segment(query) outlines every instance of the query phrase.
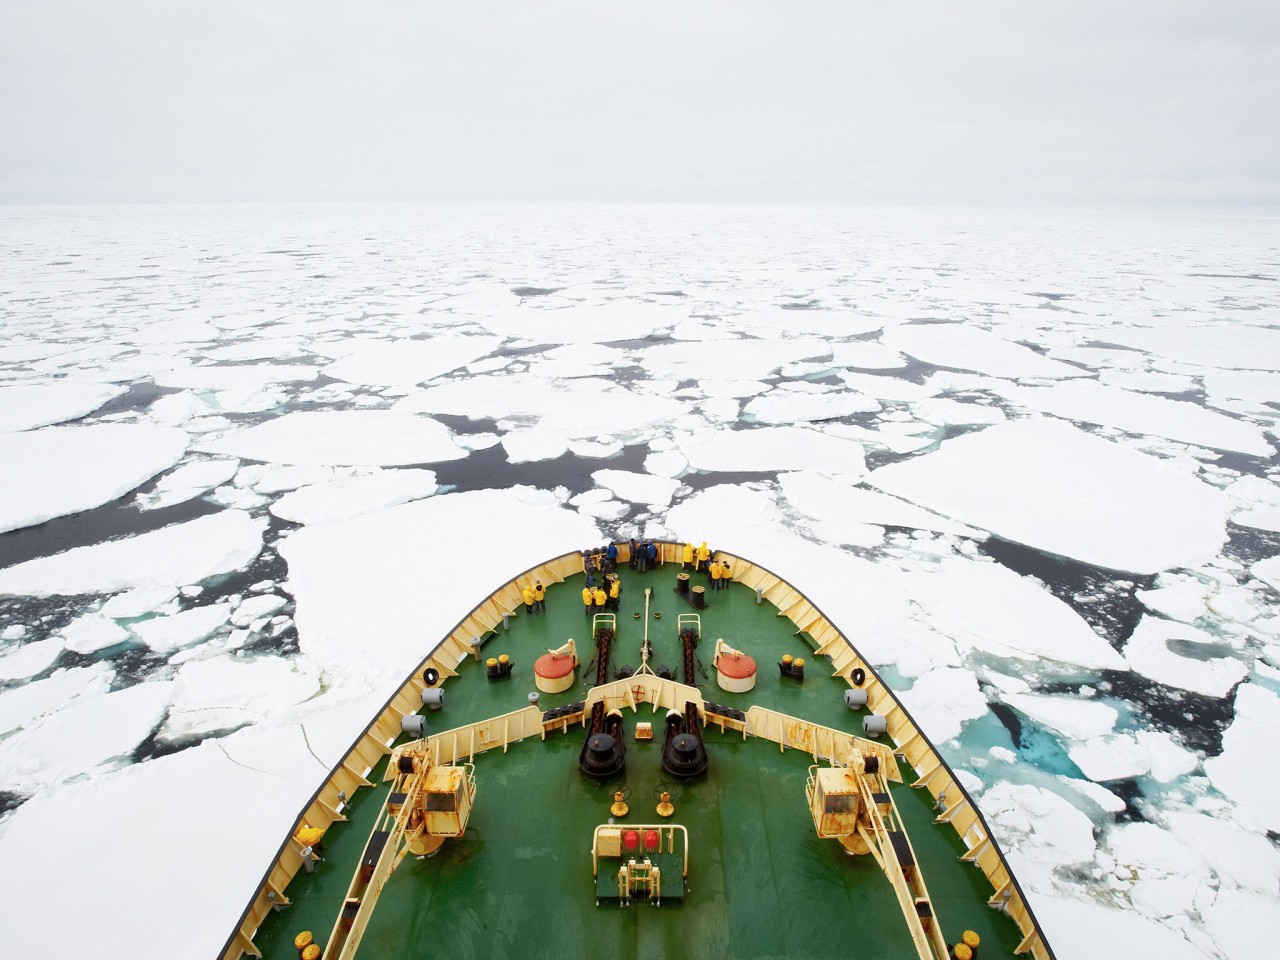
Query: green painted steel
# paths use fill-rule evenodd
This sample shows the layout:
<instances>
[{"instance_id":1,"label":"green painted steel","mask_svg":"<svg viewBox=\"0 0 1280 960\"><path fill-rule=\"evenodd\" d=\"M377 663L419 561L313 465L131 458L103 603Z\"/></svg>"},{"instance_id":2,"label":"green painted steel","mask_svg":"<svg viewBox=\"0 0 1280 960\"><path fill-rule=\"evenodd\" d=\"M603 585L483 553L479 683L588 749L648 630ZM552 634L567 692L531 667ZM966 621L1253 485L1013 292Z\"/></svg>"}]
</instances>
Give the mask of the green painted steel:
<instances>
[{"instance_id":1,"label":"green painted steel","mask_svg":"<svg viewBox=\"0 0 1280 960\"><path fill-rule=\"evenodd\" d=\"M361 946L362 958L599 956L609 958L707 957L904 958L916 954L891 887L871 857L851 857L834 841L817 838L807 808L804 788L811 756L707 726L708 776L688 784L669 784L677 811L672 821L689 829L690 864L686 897L655 908L638 901L623 909L612 899L597 906L590 851L593 829L608 821L613 790L628 786L631 814L619 822L655 823L655 794L665 783L661 770L662 716L643 706L639 714L626 713L627 773L604 786L584 780L576 765L585 733L579 728L476 756L477 799L466 835L425 860L407 857L387 885ZM844 681L831 679L828 661L814 656L812 642L745 586L707 593L699 655L707 676L699 678L705 698L744 709L756 704L859 734L862 716L843 705ZM579 598L582 576L548 587L546 613L514 612L509 630L487 636L482 656L510 655L516 666L510 679L487 681L483 663L467 662L445 685L444 709L426 714L429 733L452 728L521 708L532 690L532 665L538 656L574 636L583 665L576 685L564 694L541 696L543 710L582 698L592 681L590 625ZM911 770L903 770L904 783L891 787L944 931L953 944L967 928L980 933L982 958L1011 956L1020 939L1015 923L985 904L990 888L979 869L958 860L964 845L949 827L933 825L932 797L909 787ZM315 875L299 875L287 891L294 905L268 918L254 940L269 960L296 958L292 937L308 928L320 943L327 938L360 853L387 791L382 784L353 798L350 823L331 827ZM621 568L624 587L612 667L639 666L644 623L649 624L653 668L665 664L682 680L676 615L695 611L673 591L678 565L670 564L643 575ZM726 693L715 685L710 653L718 637L758 659L757 688L746 694ZM786 653L807 660L804 682L780 676L776 663ZM636 719L654 722L654 741L637 743L633 736ZM644 587L652 589L648 618L632 616L644 610Z\"/></svg>"}]
</instances>

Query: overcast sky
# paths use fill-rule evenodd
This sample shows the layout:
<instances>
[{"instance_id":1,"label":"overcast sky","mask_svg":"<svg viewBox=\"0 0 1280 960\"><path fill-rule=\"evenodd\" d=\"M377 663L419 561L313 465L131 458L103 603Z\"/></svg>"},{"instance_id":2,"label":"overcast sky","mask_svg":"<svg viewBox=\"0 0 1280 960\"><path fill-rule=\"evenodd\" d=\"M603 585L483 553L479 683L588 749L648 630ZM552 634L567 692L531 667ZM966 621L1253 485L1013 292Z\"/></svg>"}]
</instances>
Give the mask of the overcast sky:
<instances>
[{"instance_id":1,"label":"overcast sky","mask_svg":"<svg viewBox=\"0 0 1280 960\"><path fill-rule=\"evenodd\" d=\"M808 2L804 0L509 2L406 0L4 0L0 5L0 202L99 202L333 200L707 200L991 204L1181 204L1259 208L1280 206L1280 0L1108 2Z\"/></svg>"}]
</instances>

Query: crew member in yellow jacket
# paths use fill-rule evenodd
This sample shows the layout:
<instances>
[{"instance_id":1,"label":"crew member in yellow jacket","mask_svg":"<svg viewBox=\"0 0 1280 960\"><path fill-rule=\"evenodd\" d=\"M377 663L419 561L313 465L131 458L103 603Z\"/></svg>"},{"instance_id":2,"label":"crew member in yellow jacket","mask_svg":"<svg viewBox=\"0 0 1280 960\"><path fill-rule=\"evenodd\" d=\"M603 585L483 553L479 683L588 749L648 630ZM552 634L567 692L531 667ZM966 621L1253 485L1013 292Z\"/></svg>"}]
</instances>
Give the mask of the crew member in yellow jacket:
<instances>
[{"instance_id":1,"label":"crew member in yellow jacket","mask_svg":"<svg viewBox=\"0 0 1280 960\"><path fill-rule=\"evenodd\" d=\"M682 550L682 569L686 572L692 569L694 558L694 548L692 543L684 543Z\"/></svg>"},{"instance_id":2,"label":"crew member in yellow jacket","mask_svg":"<svg viewBox=\"0 0 1280 960\"><path fill-rule=\"evenodd\" d=\"M697 563L697 569L701 572L706 572L708 563L711 553L707 545L706 541L703 541L696 551Z\"/></svg>"},{"instance_id":3,"label":"crew member in yellow jacket","mask_svg":"<svg viewBox=\"0 0 1280 960\"><path fill-rule=\"evenodd\" d=\"M591 587L584 587L581 594L584 605L586 615L591 616L594 612L593 606L594 604L594 594Z\"/></svg>"},{"instance_id":4,"label":"crew member in yellow jacket","mask_svg":"<svg viewBox=\"0 0 1280 960\"><path fill-rule=\"evenodd\" d=\"M532 588L526 585L522 591L522 597L525 607L526 613L532 613L534 609L534 592Z\"/></svg>"},{"instance_id":5,"label":"crew member in yellow jacket","mask_svg":"<svg viewBox=\"0 0 1280 960\"><path fill-rule=\"evenodd\" d=\"M533 589L534 607L536 612L545 612L545 602L546 588L539 580L534 583Z\"/></svg>"}]
</instances>

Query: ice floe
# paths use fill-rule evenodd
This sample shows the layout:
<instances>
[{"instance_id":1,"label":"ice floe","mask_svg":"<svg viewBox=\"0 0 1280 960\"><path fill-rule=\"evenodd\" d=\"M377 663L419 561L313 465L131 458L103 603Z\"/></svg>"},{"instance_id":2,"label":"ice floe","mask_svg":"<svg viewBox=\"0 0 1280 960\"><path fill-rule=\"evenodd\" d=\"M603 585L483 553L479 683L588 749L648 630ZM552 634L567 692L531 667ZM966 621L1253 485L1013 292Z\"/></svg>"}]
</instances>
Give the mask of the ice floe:
<instances>
[{"instance_id":1,"label":"ice floe","mask_svg":"<svg viewBox=\"0 0 1280 960\"><path fill-rule=\"evenodd\" d=\"M1093 381L1076 380L1043 387L1016 387L1002 390L1004 398L1027 408L1074 421L1106 425L1135 434L1151 434L1215 449L1239 452L1256 456L1271 457L1275 451L1260 428L1188 402L1157 397L1106 386Z\"/></svg>"},{"instance_id":2,"label":"ice floe","mask_svg":"<svg viewBox=\"0 0 1280 960\"><path fill-rule=\"evenodd\" d=\"M192 584L245 567L260 553L266 522L241 511L227 510L138 536L75 548L54 556L35 559L0 570L0 595L22 595L41 596L118 592L135 588Z\"/></svg>"},{"instance_id":3,"label":"ice floe","mask_svg":"<svg viewBox=\"0 0 1280 960\"><path fill-rule=\"evenodd\" d=\"M1234 481L1225 488L1225 493L1233 506L1232 521L1239 525L1280 533L1280 483L1254 476L1246 476Z\"/></svg>"},{"instance_id":4,"label":"ice floe","mask_svg":"<svg viewBox=\"0 0 1280 960\"><path fill-rule=\"evenodd\" d=\"M0 682L22 680L40 675L49 669L58 659L65 648L65 641L60 637L48 637L43 639L31 641L0 655Z\"/></svg>"},{"instance_id":5,"label":"ice floe","mask_svg":"<svg viewBox=\"0 0 1280 960\"><path fill-rule=\"evenodd\" d=\"M430 649L432 640L441 638L510 573L529 568L561 550L567 552L600 540L596 523L564 509L553 496L521 487L431 497L341 522L303 527L281 543L279 549L289 566L288 590L296 599L300 648L323 669L331 669L354 683L368 681L370 710L381 702L389 685L399 683ZM474 534L479 529L520 531L505 543L500 567L494 568L493 580L476 593L476 572L494 565L493 543ZM350 638L361 637L361 657L354 661L349 654ZM428 586L432 600L425 606L421 598ZM364 597L363 603L352 603L353 596Z\"/></svg>"},{"instance_id":6,"label":"ice floe","mask_svg":"<svg viewBox=\"0 0 1280 960\"><path fill-rule=\"evenodd\" d=\"M77 698L62 709L24 727L5 741L5 749L0 755L0 788L27 794L89 772L100 764L124 761L140 743L150 735L164 717L172 690L170 681L152 681L97 696Z\"/></svg>"},{"instance_id":7,"label":"ice floe","mask_svg":"<svg viewBox=\"0 0 1280 960\"><path fill-rule=\"evenodd\" d=\"M1058 378L1087 376L1088 372L1072 365L1049 359L1026 347L972 326L956 323L911 323L887 328L882 336L882 342L890 348L937 366L972 371L995 377L1022 378Z\"/></svg>"},{"instance_id":8,"label":"ice floe","mask_svg":"<svg viewBox=\"0 0 1280 960\"><path fill-rule=\"evenodd\" d=\"M698 379L705 375L751 380L770 376L786 364L808 359L831 357L831 347L823 339L787 338L780 340L737 339L705 342L691 341L650 347L639 356L639 363L654 376L670 376L679 379Z\"/></svg>"},{"instance_id":9,"label":"ice floe","mask_svg":"<svg viewBox=\"0 0 1280 960\"><path fill-rule=\"evenodd\" d=\"M205 391L240 390L257 391L276 384L311 381L317 377L319 371L314 366L267 364L238 364L234 365L187 365L157 372L152 377L158 386Z\"/></svg>"},{"instance_id":10,"label":"ice floe","mask_svg":"<svg viewBox=\"0 0 1280 960\"><path fill-rule=\"evenodd\" d=\"M126 387L89 381L66 380L39 383L0 385L0 432L23 431L77 419L91 413L127 391Z\"/></svg>"},{"instance_id":11,"label":"ice floe","mask_svg":"<svg viewBox=\"0 0 1280 960\"><path fill-rule=\"evenodd\" d=\"M938 632L953 639L963 651L976 650L999 656L1035 661L1043 659L1095 669L1124 669L1124 659L1066 604L1041 587L998 564L951 557L942 561L934 571L915 573L910 579L912 596L920 606L922 619Z\"/></svg>"},{"instance_id":12,"label":"ice floe","mask_svg":"<svg viewBox=\"0 0 1280 960\"><path fill-rule=\"evenodd\" d=\"M79 698L86 698L107 693L116 674L109 664L97 663L90 666L60 669L43 679L0 693L0 736L62 709Z\"/></svg>"},{"instance_id":13,"label":"ice floe","mask_svg":"<svg viewBox=\"0 0 1280 960\"><path fill-rule=\"evenodd\" d=\"M673 326L687 318L687 313L669 306L625 300L613 302L564 306L554 309L524 307L514 310L487 311L476 318L477 322L486 329L506 337L523 338L540 344L605 343L644 338Z\"/></svg>"},{"instance_id":14,"label":"ice floe","mask_svg":"<svg viewBox=\"0 0 1280 960\"><path fill-rule=\"evenodd\" d=\"M814 520L813 533L825 540L835 543L858 543L862 541L839 532L852 523L854 532L866 525L893 526L929 530L980 539L985 536L982 532L952 521L892 496L843 483L811 471L799 471L779 474L779 487L790 504Z\"/></svg>"},{"instance_id":15,"label":"ice floe","mask_svg":"<svg viewBox=\"0 0 1280 960\"><path fill-rule=\"evenodd\" d=\"M187 434L177 429L142 425L105 423L82 426L53 427L17 433L0 433L0 461L6 465L0 476L0 533L40 523L53 518L97 507L116 499L180 461L187 448Z\"/></svg>"},{"instance_id":16,"label":"ice floe","mask_svg":"<svg viewBox=\"0 0 1280 960\"><path fill-rule=\"evenodd\" d=\"M1039 549L1114 570L1148 573L1204 562L1216 556L1225 539L1227 505L1222 493L1172 465L1053 420L1018 420L945 441L936 452L876 469L868 478L869 484L956 520Z\"/></svg>"},{"instance_id":17,"label":"ice floe","mask_svg":"<svg viewBox=\"0 0 1280 960\"><path fill-rule=\"evenodd\" d=\"M283 519L302 524L327 523L351 518L362 514L433 495L438 489L435 472L423 469L401 469L384 471L363 476L350 477L304 487L278 498L269 508L271 513Z\"/></svg>"},{"instance_id":18,"label":"ice floe","mask_svg":"<svg viewBox=\"0 0 1280 960\"><path fill-rule=\"evenodd\" d=\"M265 860L289 831L297 813L333 761L315 759L298 725L260 732L255 727L219 741L73 783L21 806L5 823L0 836L0 855L8 868L0 876L0 896L12 904L48 869L50 838L65 834L68 824L111 824L95 833L92 854L60 878L60 894L77 904L77 923L90 924L99 944L125 945L137 952L141 931L170 945L143 955L161 957L177 943L197 945L202 955L218 949L236 925L249 891L260 881ZM123 694L134 717L97 717L125 736L107 738L84 726L92 718L82 713L70 738L87 731L100 749L81 756L81 767L110 750L126 752L147 721L159 719L160 689L171 684L145 684L92 701L107 701L107 714L122 708L108 701ZM201 909L191 911L191 887L181 883L152 883L147 888L148 917L140 928L137 884L120 882L122 864L138 864L150 878L184 876L199 864ZM5 926L6 950L14 956L37 956L50 951L48 922L18 922L11 916ZM222 843L236 854L210 856L211 843ZM219 825L216 837L210 834L211 824Z\"/></svg>"},{"instance_id":19,"label":"ice floe","mask_svg":"<svg viewBox=\"0 0 1280 960\"><path fill-rule=\"evenodd\" d=\"M1264 830L1280 831L1280 810L1274 802L1280 788L1280 767L1272 762L1260 762L1259 754L1280 726L1280 696L1255 683L1242 683L1236 690L1234 705L1234 720L1223 736L1221 754L1204 761L1204 767L1214 787L1239 805L1244 821Z\"/></svg>"},{"instance_id":20,"label":"ice floe","mask_svg":"<svg viewBox=\"0 0 1280 960\"><path fill-rule=\"evenodd\" d=\"M1105 735L1113 731L1119 712L1109 705L1086 699L1028 694L1005 695L1005 702L1037 723L1051 729L1069 739L1084 740Z\"/></svg>"},{"instance_id":21,"label":"ice floe","mask_svg":"<svg viewBox=\"0 0 1280 960\"><path fill-rule=\"evenodd\" d=\"M1047 938L1054 948L1055 954L1065 957L1082 957L1098 952L1100 945L1105 945L1108 956L1120 957L1139 956L1157 956L1164 960L1207 960L1205 951L1188 941L1182 932L1151 920L1133 911L1105 906L1095 900L1083 900L1066 897L1033 897L1033 905L1037 918L1044 926Z\"/></svg>"},{"instance_id":22,"label":"ice floe","mask_svg":"<svg viewBox=\"0 0 1280 960\"><path fill-rule=\"evenodd\" d=\"M1158 327L1114 326L1107 329L1105 336L1109 341L1189 364L1196 368L1210 367L1231 370L1280 371L1280 331L1273 327L1253 326L1226 318L1221 321L1192 326L1162 325Z\"/></svg>"},{"instance_id":23,"label":"ice floe","mask_svg":"<svg viewBox=\"0 0 1280 960\"><path fill-rule=\"evenodd\" d=\"M1251 574L1259 580L1280 591L1280 556L1274 556L1255 562L1250 569Z\"/></svg>"},{"instance_id":24,"label":"ice floe","mask_svg":"<svg viewBox=\"0 0 1280 960\"><path fill-rule=\"evenodd\" d=\"M1032 865L1025 875L1018 873L1023 883L1051 875L1054 868L1091 862L1097 849L1092 821L1072 803L1052 791L1037 786L1000 783L991 787L980 796L979 805L986 819L998 828L1006 851L1015 853L1018 861Z\"/></svg>"},{"instance_id":25,"label":"ice floe","mask_svg":"<svg viewBox=\"0 0 1280 960\"><path fill-rule=\"evenodd\" d=\"M1249 663L1228 655L1232 650L1222 640L1192 626L1144 615L1123 648L1123 654L1130 667L1136 672L1160 683L1212 697L1223 697L1249 673ZM1174 643L1181 652L1170 649Z\"/></svg>"},{"instance_id":26,"label":"ice floe","mask_svg":"<svg viewBox=\"0 0 1280 960\"><path fill-rule=\"evenodd\" d=\"M393 404L393 412L450 414L478 419L486 417L509 421L509 429L537 427L538 433L550 446L576 439L593 439L606 430L613 436L628 438L638 434L649 435L655 425L668 423L689 412L685 404L668 397L646 395L600 379L586 378L556 381L554 389L548 389L547 381L526 375L484 376L444 382L416 392ZM550 459L536 456L529 459Z\"/></svg>"},{"instance_id":27,"label":"ice floe","mask_svg":"<svg viewBox=\"0 0 1280 960\"><path fill-rule=\"evenodd\" d=\"M133 636L113 620L99 614L90 613L76 619L61 630L61 634L67 649L79 654L91 654L131 640Z\"/></svg>"},{"instance_id":28,"label":"ice floe","mask_svg":"<svg viewBox=\"0 0 1280 960\"><path fill-rule=\"evenodd\" d=\"M99 612L102 616L117 620L136 619L153 612L160 611L178 595L177 586L159 586L155 587L141 587L118 594L105 602Z\"/></svg>"},{"instance_id":29,"label":"ice floe","mask_svg":"<svg viewBox=\"0 0 1280 960\"><path fill-rule=\"evenodd\" d=\"M239 466L239 460L217 459L202 459L181 466L160 478L151 494L139 495L139 505L146 509L156 509L170 506L193 499L230 480L234 477Z\"/></svg>"},{"instance_id":30,"label":"ice floe","mask_svg":"<svg viewBox=\"0 0 1280 960\"><path fill-rule=\"evenodd\" d=\"M859 443L802 427L762 427L760 428L695 434L679 441L679 450L692 469L710 472L737 471L768 471L813 469L855 477L866 475L864 451Z\"/></svg>"},{"instance_id":31,"label":"ice floe","mask_svg":"<svg viewBox=\"0 0 1280 960\"><path fill-rule=\"evenodd\" d=\"M152 650L167 654L205 639L230 621L231 604L219 603L195 607L188 610L140 621L132 625L131 629Z\"/></svg>"},{"instance_id":32,"label":"ice floe","mask_svg":"<svg viewBox=\"0 0 1280 960\"><path fill-rule=\"evenodd\" d=\"M791 424L796 422L834 420L854 414L877 412L880 408L880 404L864 394L848 391L838 392L824 390L820 391L792 388L775 390L767 394L757 397L746 404L742 411L748 419L767 424Z\"/></svg>"},{"instance_id":33,"label":"ice floe","mask_svg":"<svg viewBox=\"0 0 1280 960\"><path fill-rule=\"evenodd\" d=\"M455 336L437 335L426 339L404 339L366 342L354 345L346 355L325 367L323 373L333 378L356 384L390 386L412 386L457 369L487 355L502 343L502 338L477 336Z\"/></svg>"},{"instance_id":34,"label":"ice floe","mask_svg":"<svg viewBox=\"0 0 1280 960\"><path fill-rule=\"evenodd\" d=\"M618 470L607 469L593 472L592 476L597 484L611 491L619 498L627 501L654 506L668 506L680 485L678 481L665 477Z\"/></svg>"},{"instance_id":35,"label":"ice floe","mask_svg":"<svg viewBox=\"0 0 1280 960\"><path fill-rule=\"evenodd\" d=\"M371 465L392 466L450 461L464 458L467 452L453 443L449 429L434 419L389 411L348 411L291 412L260 424L199 444L203 450L264 462L298 465Z\"/></svg>"},{"instance_id":36,"label":"ice floe","mask_svg":"<svg viewBox=\"0 0 1280 960\"><path fill-rule=\"evenodd\" d=\"M985 697L979 689L976 677L972 671L953 667L944 667L928 671L917 677L910 689L899 692L898 697L914 719L933 741L940 743L958 736L965 722L985 716L989 708Z\"/></svg>"},{"instance_id":37,"label":"ice floe","mask_svg":"<svg viewBox=\"0 0 1280 960\"><path fill-rule=\"evenodd\" d=\"M1135 589L1135 596L1147 609L1174 620L1190 622L1207 613L1207 599L1216 589L1191 575L1172 573L1162 573L1157 577L1155 589Z\"/></svg>"},{"instance_id":38,"label":"ice floe","mask_svg":"<svg viewBox=\"0 0 1280 960\"><path fill-rule=\"evenodd\" d=\"M1131 733L1117 733L1111 735L1096 737L1084 742L1073 744L1068 747L1068 755L1086 776L1098 783L1137 777L1151 771L1151 756Z\"/></svg>"},{"instance_id":39,"label":"ice floe","mask_svg":"<svg viewBox=\"0 0 1280 960\"><path fill-rule=\"evenodd\" d=\"M176 675L168 714L159 732L159 739L171 742L211 733L232 730L253 723L270 722L320 692L320 677L304 658L263 657L251 659L223 656L184 663Z\"/></svg>"}]
</instances>

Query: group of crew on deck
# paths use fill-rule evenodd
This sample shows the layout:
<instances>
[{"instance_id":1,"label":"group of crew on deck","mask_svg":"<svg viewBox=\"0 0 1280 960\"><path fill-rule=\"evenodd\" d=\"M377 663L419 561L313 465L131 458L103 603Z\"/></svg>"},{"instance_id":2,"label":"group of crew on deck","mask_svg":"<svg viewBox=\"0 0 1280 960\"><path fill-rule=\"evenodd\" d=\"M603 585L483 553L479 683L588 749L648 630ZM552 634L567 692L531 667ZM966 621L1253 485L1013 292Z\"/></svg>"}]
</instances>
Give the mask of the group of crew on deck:
<instances>
[{"instance_id":1,"label":"group of crew on deck","mask_svg":"<svg viewBox=\"0 0 1280 960\"><path fill-rule=\"evenodd\" d=\"M526 613L545 612L545 599L546 589L540 580L535 580L534 584L525 586L521 591Z\"/></svg>"},{"instance_id":2,"label":"group of crew on deck","mask_svg":"<svg viewBox=\"0 0 1280 960\"><path fill-rule=\"evenodd\" d=\"M697 571L707 575L709 588L715 590L723 589L731 579L732 573L731 567L727 560L712 559L714 551L709 548L704 540L696 549L691 542L686 542L681 549L682 568L684 572Z\"/></svg>"},{"instance_id":3,"label":"group of crew on deck","mask_svg":"<svg viewBox=\"0 0 1280 960\"><path fill-rule=\"evenodd\" d=\"M615 612L619 610L621 591L621 583L616 572L605 573L602 584L584 586L581 594L586 616L608 611Z\"/></svg>"}]
</instances>

